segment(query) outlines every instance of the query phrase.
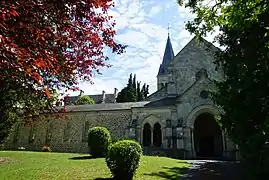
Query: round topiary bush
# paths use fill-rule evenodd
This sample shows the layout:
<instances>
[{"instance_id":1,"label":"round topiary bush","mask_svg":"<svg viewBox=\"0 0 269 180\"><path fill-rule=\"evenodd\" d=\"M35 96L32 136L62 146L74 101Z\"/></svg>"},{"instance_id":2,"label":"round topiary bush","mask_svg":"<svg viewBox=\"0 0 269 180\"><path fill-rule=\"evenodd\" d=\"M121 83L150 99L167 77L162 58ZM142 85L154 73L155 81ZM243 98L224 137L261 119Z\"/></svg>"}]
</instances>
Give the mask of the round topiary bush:
<instances>
[{"instance_id":1,"label":"round topiary bush","mask_svg":"<svg viewBox=\"0 0 269 180\"><path fill-rule=\"evenodd\" d=\"M94 127L90 129L89 128L88 135L88 144L90 152L91 155L95 157L104 157L107 151L107 147L110 145L111 141L111 136L109 130L104 127Z\"/></svg>"},{"instance_id":2,"label":"round topiary bush","mask_svg":"<svg viewBox=\"0 0 269 180\"><path fill-rule=\"evenodd\" d=\"M129 180L133 179L134 174L137 169L139 165L140 158L142 154L142 150L141 145L137 142L130 140L122 140L111 144L108 148L108 152L106 157L106 161L107 165L111 172L115 180Z\"/></svg>"}]
</instances>

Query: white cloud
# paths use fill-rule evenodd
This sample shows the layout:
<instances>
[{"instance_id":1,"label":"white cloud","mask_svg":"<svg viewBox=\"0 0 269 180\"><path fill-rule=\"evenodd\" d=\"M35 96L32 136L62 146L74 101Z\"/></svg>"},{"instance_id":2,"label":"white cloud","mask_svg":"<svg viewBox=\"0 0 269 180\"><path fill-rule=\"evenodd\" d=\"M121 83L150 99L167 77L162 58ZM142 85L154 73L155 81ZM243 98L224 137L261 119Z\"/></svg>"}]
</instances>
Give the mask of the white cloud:
<instances>
[{"instance_id":1,"label":"white cloud","mask_svg":"<svg viewBox=\"0 0 269 180\"><path fill-rule=\"evenodd\" d=\"M162 11L162 8L159 6L155 6L151 8L148 14L148 15L152 17L153 16L154 16Z\"/></svg>"},{"instance_id":2,"label":"white cloud","mask_svg":"<svg viewBox=\"0 0 269 180\"><path fill-rule=\"evenodd\" d=\"M124 44L130 44L130 46L139 48L143 48L143 44L148 43L146 42L150 42L149 41L148 37L144 34L140 32L132 30L129 30L129 31L123 34L119 34L116 39L120 42Z\"/></svg>"},{"instance_id":3,"label":"white cloud","mask_svg":"<svg viewBox=\"0 0 269 180\"><path fill-rule=\"evenodd\" d=\"M167 37L167 26L170 22L170 35L175 54L177 54L188 42L193 37L185 29L184 21L191 20L194 16L190 13L188 9L179 6L175 0L160 1L152 0L115 0L115 7L109 11L110 15L113 15L116 21L116 29L118 34L115 38L121 43L129 46L124 54L120 55L116 55L110 58L110 63L114 66L107 69L103 69L103 75L93 77L94 84L84 83L80 84L81 89L85 91L85 94L100 94L104 90L108 93L113 93L115 87L119 89L123 88L126 84L130 73L135 73L137 76L137 80L144 82L150 85L150 92L153 93L156 89L156 77L160 63L161 63ZM77 96L78 92L72 94Z\"/></svg>"}]
</instances>

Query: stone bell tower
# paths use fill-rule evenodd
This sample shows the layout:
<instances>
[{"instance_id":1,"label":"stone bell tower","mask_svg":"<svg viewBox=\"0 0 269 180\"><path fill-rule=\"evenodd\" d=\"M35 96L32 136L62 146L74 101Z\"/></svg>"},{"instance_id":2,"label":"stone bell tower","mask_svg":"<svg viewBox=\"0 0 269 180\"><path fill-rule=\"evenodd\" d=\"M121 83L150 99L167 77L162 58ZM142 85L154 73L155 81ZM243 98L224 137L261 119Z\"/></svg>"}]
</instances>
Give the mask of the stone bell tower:
<instances>
[{"instance_id":1,"label":"stone bell tower","mask_svg":"<svg viewBox=\"0 0 269 180\"><path fill-rule=\"evenodd\" d=\"M174 53L171 42L169 33L168 31L168 36L167 41L163 58L162 63L160 65L157 77L157 88L158 90L163 88L168 85L169 80L168 71L168 66L173 59L174 57Z\"/></svg>"}]
</instances>

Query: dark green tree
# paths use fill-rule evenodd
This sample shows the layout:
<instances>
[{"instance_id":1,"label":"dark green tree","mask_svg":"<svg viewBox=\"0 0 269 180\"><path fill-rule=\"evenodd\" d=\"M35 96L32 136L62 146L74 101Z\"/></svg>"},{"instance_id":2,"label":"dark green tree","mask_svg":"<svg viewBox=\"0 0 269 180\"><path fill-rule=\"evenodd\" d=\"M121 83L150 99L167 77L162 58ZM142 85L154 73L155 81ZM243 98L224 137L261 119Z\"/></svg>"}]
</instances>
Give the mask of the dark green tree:
<instances>
[{"instance_id":1,"label":"dark green tree","mask_svg":"<svg viewBox=\"0 0 269 180\"><path fill-rule=\"evenodd\" d=\"M132 84L133 82L132 86L132 90L136 99L134 100L137 101L138 101L137 88L136 74L134 74L133 80Z\"/></svg>"},{"instance_id":2,"label":"dark green tree","mask_svg":"<svg viewBox=\"0 0 269 180\"><path fill-rule=\"evenodd\" d=\"M135 102L136 100L136 89L133 88L133 82L134 84L133 79L132 72L129 77L128 83L127 86L126 101L124 102Z\"/></svg>"},{"instance_id":3,"label":"dark green tree","mask_svg":"<svg viewBox=\"0 0 269 180\"><path fill-rule=\"evenodd\" d=\"M128 101L127 96L127 87L124 87L118 94L117 99L116 97L116 102L128 102L127 99Z\"/></svg>"},{"instance_id":4,"label":"dark green tree","mask_svg":"<svg viewBox=\"0 0 269 180\"><path fill-rule=\"evenodd\" d=\"M146 100L147 96L148 98L149 90L149 85L146 85L146 91L144 95Z\"/></svg>"},{"instance_id":5,"label":"dark green tree","mask_svg":"<svg viewBox=\"0 0 269 180\"><path fill-rule=\"evenodd\" d=\"M129 89L131 89L133 85L133 81L132 72L129 76L127 87Z\"/></svg>"},{"instance_id":6,"label":"dark green tree","mask_svg":"<svg viewBox=\"0 0 269 180\"><path fill-rule=\"evenodd\" d=\"M143 100L143 99L140 86L141 82L137 82L137 100L138 102Z\"/></svg>"},{"instance_id":7,"label":"dark green tree","mask_svg":"<svg viewBox=\"0 0 269 180\"><path fill-rule=\"evenodd\" d=\"M141 101L145 100L145 97L147 97L149 88L149 85L143 84L144 89L140 89L140 81L139 84L136 80L136 75L132 76L132 74L130 74L128 81L127 86L122 89L118 94L116 101L119 102L134 102Z\"/></svg>"},{"instance_id":8,"label":"dark green tree","mask_svg":"<svg viewBox=\"0 0 269 180\"><path fill-rule=\"evenodd\" d=\"M217 0L211 5L200 0L188 0L185 5L191 9L197 16L194 20L187 23L186 28L191 32L199 36L213 32L214 28L218 27L220 32L215 39L223 49L216 54L216 61L217 67L223 70L225 79L220 82L215 82L218 88L218 92L213 92L213 101L224 110L225 114L221 115L219 120L222 126L233 140L239 147L241 156L245 166L248 179L262 179L269 176L269 148L266 143L269 139L269 56L269 4L267 0L239 0L235 1L229 0ZM181 1L179 1L180 5L185 4Z\"/></svg>"},{"instance_id":9,"label":"dark green tree","mask_svg":"<svg viewBox=\"0 0 269 180\"><path fill-rule=\"evenodd\" d=\"M149 93L149 85L146 85L146 83L144 83L141 90L142 96L142 100L145 100L147 97Z\"/></svg>"}]
</instances>

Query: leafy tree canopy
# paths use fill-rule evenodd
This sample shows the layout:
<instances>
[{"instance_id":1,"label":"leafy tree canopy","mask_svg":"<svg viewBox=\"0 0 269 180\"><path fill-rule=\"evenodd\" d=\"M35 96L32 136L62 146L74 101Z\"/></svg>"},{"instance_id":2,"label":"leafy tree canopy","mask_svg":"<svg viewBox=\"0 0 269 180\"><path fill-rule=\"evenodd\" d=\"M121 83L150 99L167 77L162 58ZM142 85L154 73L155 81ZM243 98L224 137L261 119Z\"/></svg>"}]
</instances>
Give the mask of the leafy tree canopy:
<instances>
[{"instance_id":1,"label":"leafy tree canopy","mask_svg":"<svg viewBox=\"0 0 269 180\"><path fill-rule=\"evenodd\" d=\"M110 66L105 62L109 58L103 54L105 48L111 49L113 53L122 53L125 46L115 42L115 23L113 19L108 13L108 9L114 5L112 0L64 0L58 1L42 0L38 1L32 0L2 0L0 4L0 123L4 122L6 118L6 111L21 112L21 116L28 115L35 115L45 110L51 110L54 96L53 92L57 89L78 90L77 85L79 81L91 81L92 73L98 71L99 67Z\"/></svg>"},{"instance_id":2,"label":"leafy tree canopy","mask_svg":"<svg viewBox=\"0 0 269 180\"><path fill-rule=\"evenodd\" d=\"M84 96L80 96L76 101L75 104L78 105L93 104L95 103L94 100L87 95L82 95Z\"/></svg>"},{"instance_id":3,"label":"leafy tree canopy","mask_svg":"<svg viewBox=\"0 0 269 180\"><path fill-rule=\"evenodd\" d=\"M219 32L215 39L224 50L216 53L216 64L224 71L225 81L217 82L218 92L214 93L213 97L216 104L221 106L225 112L221 117L220 122L230 136L239 146L243 161L245 161L249 168L248 173L250 178L255 178L260 179L264 176L268 176L269 164L269 147L266 147L266 143L269 139L269 48L269 4L268 0L219 0L213 1L190 0L186 1L179 1L180 5L184 5L197 15L195 19L187 23L186 27L189 31L198 35L206 35L214 31L218 27Z\"/></svg>"}]
</instances>

